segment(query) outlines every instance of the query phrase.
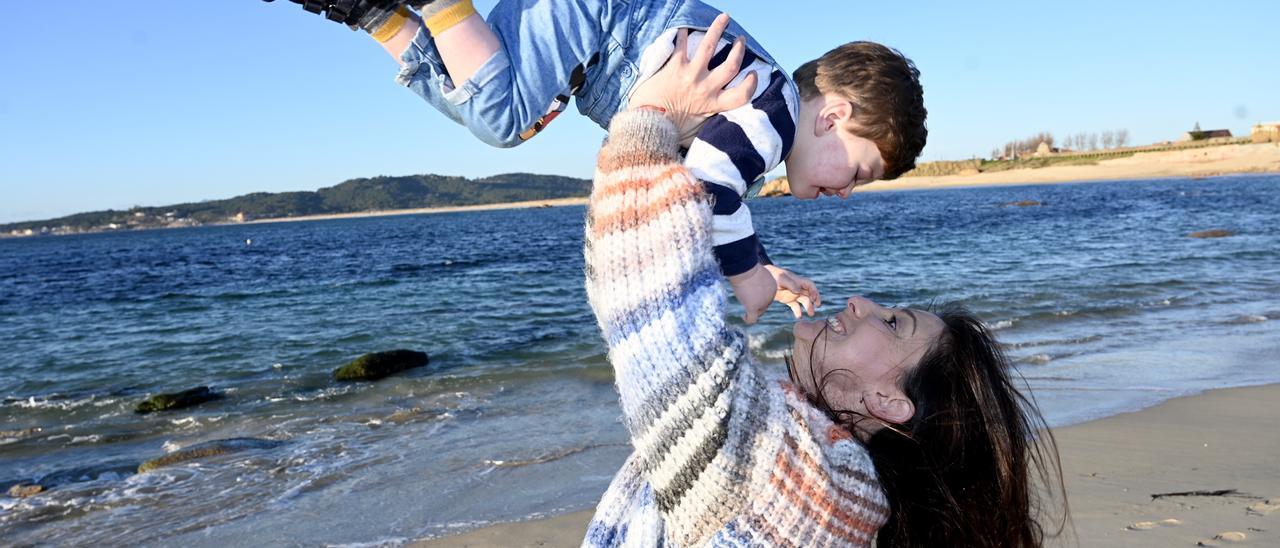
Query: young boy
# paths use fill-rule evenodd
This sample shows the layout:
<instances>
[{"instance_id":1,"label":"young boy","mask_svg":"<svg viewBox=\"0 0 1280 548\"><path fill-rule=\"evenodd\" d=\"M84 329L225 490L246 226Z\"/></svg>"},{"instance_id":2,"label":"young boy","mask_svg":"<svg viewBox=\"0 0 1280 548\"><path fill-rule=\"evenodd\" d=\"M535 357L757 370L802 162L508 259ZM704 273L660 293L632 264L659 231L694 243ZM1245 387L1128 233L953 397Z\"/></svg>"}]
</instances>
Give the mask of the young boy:
<instances>
[{"instance_id":1,"label":"young boy","mask_svg":"<svg viewBox=\"0 0 1280 548\"><path fill-rule=\"evenodd\" d=\"M396 79L493 147L512 147L539 134L575 97L578 110L605 128L615 112L630 107L663 108L650 102L641 84L660 70L682 38L677 31L688 28L687 48L697 50L707 29L723 30L711 67L742 54L740 74L729 86L756 86L749 104L711 117L686 138L685 164L714 198L713 239L716 257L745 311L744 319L752 324L774 299L789 306L797 317L820 304L820 295L811 281L772 264L756 235L744 199L778 163L785 162L792 196L812 200L820 194L847 197L854 187L880 179L892 179L913 168L927 135L919 73L910 60L883 45L867 42L847 43L798 68L792 80L745 31L699 0L502 0L485 21L468 0L291 0L338 22L364 29L403 65Z\"/></svg>"}]
</instances>

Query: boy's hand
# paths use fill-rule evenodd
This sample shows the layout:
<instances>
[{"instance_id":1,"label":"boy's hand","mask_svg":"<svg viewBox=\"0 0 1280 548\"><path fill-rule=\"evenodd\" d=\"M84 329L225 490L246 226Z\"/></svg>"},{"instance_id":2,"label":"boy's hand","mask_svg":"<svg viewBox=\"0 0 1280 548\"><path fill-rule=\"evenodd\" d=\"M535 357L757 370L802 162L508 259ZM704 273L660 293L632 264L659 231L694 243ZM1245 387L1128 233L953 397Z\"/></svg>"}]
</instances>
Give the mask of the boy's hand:
<instances>
[{"instance_id":1,"label":"boy's hand","mask_svg":"<svg viewBox=\"0 0 1280 548\"><path fill-rule=\"evenodd\" d=\"M743 306L745 311L743 319L746 324L754 324L772 302L777 291L777 286L773 276L764 268L760 265L756 265L751 270L728 278L736 297Z\"/></svg>"},{"instance_id":2,"label":"boy's hand","mask_svg":"<svg viewBox=\"0 0 1280 548\"><path fill-rule=\"evenodd\" d=\"M773 299L790 307L796 319L802 318L802 311L811 317L815 315L815 308L821 307L821 298L815 284L809 279L773 265L764 265L764 269L775 279L777 291Z\"/></svg>"}]
</instances>

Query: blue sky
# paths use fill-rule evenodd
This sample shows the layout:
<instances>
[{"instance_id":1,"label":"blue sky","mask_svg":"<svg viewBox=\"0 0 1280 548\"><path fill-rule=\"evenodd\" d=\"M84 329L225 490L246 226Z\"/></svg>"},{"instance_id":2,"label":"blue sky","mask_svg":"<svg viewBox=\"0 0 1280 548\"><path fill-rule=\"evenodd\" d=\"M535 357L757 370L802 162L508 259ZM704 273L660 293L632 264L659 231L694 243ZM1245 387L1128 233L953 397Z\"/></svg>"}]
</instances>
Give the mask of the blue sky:
<instances>
[{"instance_id":1,"label":"blue sky","mask_svg":"<svg viewBox=\"0 0 1280 548\"><path fill-rule=\"evenodd\" d=\"M522 171L589 177L602 131L571 109L534 140L512 150L489 149L392 81L396 63L365 36L309 15L287 0L188 2L137 0L110 4L65 0L61 2L10 2L5 8L7 27L0 40L0 222L47 218L81 211L221 198L257 191L315 190L353 177L433 173L479 176ZM795 1L785 3L750 1L714 3L734 16L789 69L840 43L866 38L896 47L913 59L922 72L931 131L924 161L986 155L997 145L1044 130L1059 134L1127 128L1133 144L1172 139L1198 121L1204 129L1225 127L1240 135L1256 122L1280 120L1280 45L1275 30L1280 4L1274 0L1207 2L1174 1L1017 3ZM480 0L476 6L485 13L497 2Z\"/></svg>"}]
</instances>

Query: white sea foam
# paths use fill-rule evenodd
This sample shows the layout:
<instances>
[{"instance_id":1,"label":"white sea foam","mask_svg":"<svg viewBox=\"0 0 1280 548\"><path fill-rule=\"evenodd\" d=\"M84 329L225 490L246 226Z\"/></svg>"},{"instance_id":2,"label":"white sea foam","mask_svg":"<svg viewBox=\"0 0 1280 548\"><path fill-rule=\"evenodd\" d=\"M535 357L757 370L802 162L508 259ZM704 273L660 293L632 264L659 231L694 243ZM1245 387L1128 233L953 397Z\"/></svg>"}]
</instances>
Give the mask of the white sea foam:
<instances>
[{"instance_id":1,"label":"white sea foam","mask_svg":"<svg viewBox=\"0 0 1280 548\"><path fill-rule=\"evenodd\" d=\"M1015 320L1000 320L996 322L988 325L988 329L992 331L997 331L1009 328L1013 326Z\"/></svg>"},{"instance_id":2,"label":"white sea foam","mask_svg":"<svg viewBox=\"0 0 1280 548\"><path fill-rule=\"evenodd\" d=\"M90 396L85 398L75 399L50 399L47 397L41 397L31 396L24 400L18 400L13 402L14 405L24 408L33 409L49 409L72 410L87 405L94 405L99 407L112 404L119 400L113 399L98 400L96 396Z\"/></svg>"},{"instance_id":3,"label":"white sea foam","mask_svg":"<svg viewBox=\"0 0 1280 548\"><path fill-rule=\"evenodd\" d=\"M390 537L373 541L367 542L340 544L324 544L328 548L377 548L391 546L401 546L410 543L413 539L402 537Z\"/></svg>"}]
</instances>

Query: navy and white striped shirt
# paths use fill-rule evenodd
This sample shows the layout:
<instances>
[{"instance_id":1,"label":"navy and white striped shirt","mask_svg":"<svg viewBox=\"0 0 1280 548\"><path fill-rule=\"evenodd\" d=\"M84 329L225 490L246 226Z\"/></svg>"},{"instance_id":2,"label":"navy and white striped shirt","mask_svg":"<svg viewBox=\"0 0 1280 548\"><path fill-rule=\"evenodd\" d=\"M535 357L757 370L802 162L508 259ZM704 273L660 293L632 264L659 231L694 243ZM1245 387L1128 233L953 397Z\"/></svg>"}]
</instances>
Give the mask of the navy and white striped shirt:
<instances>
[{"instance_id":1,"label":"navy and white striped shirt","mask_svg":"<svg viewBox=\"0 0 1280 548\"><path fill-rule=\"evenodd\" d=\"M785 71L759 57L747 49L740 72L728 87L737 86L751 71L757 74L758 84L751 101L739 108L719 114L707 120L687 150L684 164L714 198L712 230L715 255L725 276L730 276L746 272L758 264L770 262L752 224L750 212L743 200L749 190L786 158L794 142L799 105L797 88ZM640 82L655 74L672 54L677 29L672 28L662 35L645 51L640 61ZM732 43L723 38L711 63L712 69L727 60ZM688 47L691 58L706 33L699 30L690 33Z\"/></svg>"}]
</instances>

